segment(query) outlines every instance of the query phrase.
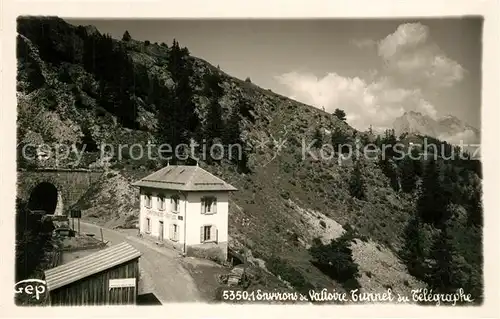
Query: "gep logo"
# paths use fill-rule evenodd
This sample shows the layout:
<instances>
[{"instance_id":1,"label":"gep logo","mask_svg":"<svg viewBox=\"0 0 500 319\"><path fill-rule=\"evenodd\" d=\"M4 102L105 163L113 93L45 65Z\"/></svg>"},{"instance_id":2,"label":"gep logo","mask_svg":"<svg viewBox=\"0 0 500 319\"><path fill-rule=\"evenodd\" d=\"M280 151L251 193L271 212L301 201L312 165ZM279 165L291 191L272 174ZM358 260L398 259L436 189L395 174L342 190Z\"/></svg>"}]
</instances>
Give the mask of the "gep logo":
<instances>
[{"instance_id":1,"label":"gep logo","mask_svg":"<svg viewBox=\"0 0 500 319\"><path fill-rule=\"evenodd\" d=\"M17 282L15 285L15 292L16 296L18 295L23 296L27 296L31 299L39 300L44 298L47 291L46 283L44 280L36 279L28 279Z\"/></svg>"}]
</instances>

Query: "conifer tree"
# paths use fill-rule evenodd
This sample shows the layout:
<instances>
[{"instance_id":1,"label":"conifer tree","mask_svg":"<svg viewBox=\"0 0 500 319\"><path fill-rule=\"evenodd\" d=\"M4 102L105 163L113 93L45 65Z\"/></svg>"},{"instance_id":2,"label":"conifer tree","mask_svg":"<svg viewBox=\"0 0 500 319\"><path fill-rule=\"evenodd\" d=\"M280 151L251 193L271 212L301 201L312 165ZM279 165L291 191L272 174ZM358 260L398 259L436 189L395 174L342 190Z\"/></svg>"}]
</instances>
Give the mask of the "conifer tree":
<instances>
[{"instance_id":1,"label":"conifer tree","mask_svg":"<svg viewBox=\"0 0 500 319\"><path fill-rule=\"evenodd\" d=\"M379 149L381 149L382 143L382 141L380 135L377 135L374 143Z\"/></svg>"},{"instance_id":2,"label":"conifer tree","mask_svg":"<svg viewBox=\"0 0 500 319\"><path fill-rule=\"evenodd\" d=\"M474 225L479 227L483 227L483 212L481 190L481 185L473 185L472 193L469 196L467 202L468 223L470 225Z\"/></svg>"},{"instance_id":3,"label":"conifer tree","mask_svg":"<svg viewBox=\"0 0 500 319\"><path fill-rule=\"evenodd\" d=\"M389 129L385 131L385 135L383 139L381 140L382 152L383 159L393 159L396 154L394 148L397 142L397 141L394 130L389 130Z\"/></svg>"},{"instance_id":4,"label":"conifer tree","mask_svg":"<svg viewBox=\"0 0 500 319\"><path fill-rule=\"evenodd\" d=\"M175 84L170 95L170 106L162 108L160 116L165 122L160 124L166 126L161 131L159 138L162 143L169 143L173 151L180 144L189 145L190 140L198 129L199 121L193 100L193 93L190 81L193 74L193 69L191 60L189 56L189 51L185 48L181 48L178 43L174 38L172 46L169 51L169 56L167 68ZM171 163L175 163L177 159L173 158ZM168 110L168 114L164 112Z\"/></svg>"},{"instance_id":5,"label":"conifer tree","mask_svg":"<svg viewBox=\"0 0 500 319\"><path fill-rule=\"evenodd\" d=\"M331 142L335 152L339 152L342 153L347 152L346 145L348 141L346 137L339 128L336 127L333 131L331 135Z\"/></svg>"},{"instance_id":6,"label":"conifer tree","mask_svg":"<svg viewBox=\"0 0 500 319\"><path fill-rule=\"evenodd\" d=\"M398 172L397 167L393 162L392 160L386 158L380 157L379 162L379 166L386 177L387 176L389 179L390 185L397 193L400 189L399 180L399 176Z\"/></svg>"},{"instance_id":7,"label":"conifer tree","mask_svg":"<svg viewBox=\"0 0 500 319\"><path fill-rule=\"evenodd\" d=\"M449 216L448 197L444 189L440 180L439 166L434 159L430 159L425 165L424 170L424 174L422 184L422 191L417 201L417 210L419 215L423 222L431 224L440 228Z\"/></svg>"},{"instance_id":8,"label":"conifer tree","mask_svg":"<svg viewBox=\"0 0 500 319\"><path fill-rule=\"evenodd\" d=\"M417 149L413 148L412 148L410 152L411 152L411 157L413 164L413 169L416 176L422 176L423 172L422 163L420 157L420 153Z\"/></svg>"},{"instance_id":9,"label":"conifer tree","mask_svg":"<svg viewBox=\"0 0 500 319\"><path fill-rule=\"evenodd\" d=\"M365 188L364 181L362 175L361 169L361 165L359 160L357 160L354 167L353 171L352 171L349 183L349 188L351 196L355 197L361 200L365 199Z\"/></svg>"},{"instance_id":10,"label":"conifer tree","mask_svg":"<svg viewBox=\"0 0 500 319\"><path fill-rule=\"evenodd\" d=\"M443 190L444 202L445 200L448 204L453 202L458 204L462 200L456 188L457 182L458 182L458 178L457 174L452 165L444 164L443 163L444 167L443 172L441 180Z\"/></svg>"},{"instance_id":11,"label":"conifer tree","mask_svg":"<svg viewBox=\"0 0 500 319\"><path fill-rule=\"evenodd\" d=\"M400 165L401 179L401 188L403 192L407 193L411 193L416 187L417 176L416 175L413 160L407 156L401 161Z\"/></svg>"},{"instance_id":12,"label":"conifer tree","mask_svg":"<svg viewBox=\"0 0 500 319\"><path fill-rule=\"evenodd\" d=\"M461 273L461 268L467 264L457 263L454 257L457 254L454 246L454 238L451 232L451 223L445 223L440 233L436 238L431 249L430 256L434 262L429 273L430 285L436 292L445 293L454 292L455 290L464 286L460 283L464 279Z\"/></svg>"},{"instance_id":13,"label":"conifer tree","mask_svg":"<svg viewBox=\"0 0 500 319\"><path fill-rule=\"evenodd\" d=\"M424 264L425 252L425 239L422 232L422 224L418 215L414 215L409 221L404 231L403 235L404 245L399 254L409 270L409 273L418 278L422 278L425 274Z\"/></svg>"},{"instance_id":14,"label":"conifer tree","mask_svg":"<svg viewBox=\"0 0 500 319\"><path fill-rule=\"evenodd\" d=\"M218 100L223 96L224 91L221 86L221 79L218 73L212 73L205 76L205 94L209 99L206 127L204 136L207 140L211 141L215 138L221 138L223 130L222 114L222 110Z\"/></svg>"}]
</instances>

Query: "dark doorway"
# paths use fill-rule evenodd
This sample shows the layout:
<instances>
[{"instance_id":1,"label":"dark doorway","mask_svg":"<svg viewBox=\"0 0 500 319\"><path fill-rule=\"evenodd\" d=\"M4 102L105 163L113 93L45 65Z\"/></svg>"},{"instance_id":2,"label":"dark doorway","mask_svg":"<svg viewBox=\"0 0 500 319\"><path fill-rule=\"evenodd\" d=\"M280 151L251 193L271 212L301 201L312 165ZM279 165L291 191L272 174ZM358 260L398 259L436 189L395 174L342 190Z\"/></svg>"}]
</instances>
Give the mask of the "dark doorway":
<instances>
[{"instance_id":1,"label":"dark doorway","mask_svg":"<svg viewBox=\"0 0 500 319\"><path fill-rule=\"evenodd\" d=\"M33 211L37 210L41 210L46 212L46 214L53 214L57 206L58 196L58 192L56 187L52 184L48 182L42 182L35 187L31 192L28 204L28 209Z\"/></svg>"},{"instance_id":2,"label":"dark doorway","mask_svg":"<svg viewBox=\"0 0 500 319\"><path fill-rule=\"evenodd\" d=\"M142 294L137 296L137 305L162 305L162 304L158 298L152 293L145 293L147 294Z\"/></svg>"}]
</instances>

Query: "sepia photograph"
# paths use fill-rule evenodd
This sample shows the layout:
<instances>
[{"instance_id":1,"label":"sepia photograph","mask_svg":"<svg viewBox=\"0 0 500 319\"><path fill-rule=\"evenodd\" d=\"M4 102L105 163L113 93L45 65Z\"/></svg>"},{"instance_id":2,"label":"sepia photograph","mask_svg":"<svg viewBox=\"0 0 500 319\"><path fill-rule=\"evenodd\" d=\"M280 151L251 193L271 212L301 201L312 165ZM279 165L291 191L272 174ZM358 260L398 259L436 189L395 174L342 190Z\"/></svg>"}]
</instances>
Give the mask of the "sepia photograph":
<instances>
[{"instance_id":1,"label":"sepia photograph","mask_svg":"<svg viewBox=\"0 0 500 319\"><path fill-rule=\"evenodd\" d=\"M404 304L417 306L480 307L485 299L483 240L483 174L481 142L483 16L402 18L244 19L163 19L69 18L60 16L28 15L16 17L17 81L15 247L15 276L14 299L17 306L167 305L173 303L304 305Z\"/></svg>"}]
</instances>

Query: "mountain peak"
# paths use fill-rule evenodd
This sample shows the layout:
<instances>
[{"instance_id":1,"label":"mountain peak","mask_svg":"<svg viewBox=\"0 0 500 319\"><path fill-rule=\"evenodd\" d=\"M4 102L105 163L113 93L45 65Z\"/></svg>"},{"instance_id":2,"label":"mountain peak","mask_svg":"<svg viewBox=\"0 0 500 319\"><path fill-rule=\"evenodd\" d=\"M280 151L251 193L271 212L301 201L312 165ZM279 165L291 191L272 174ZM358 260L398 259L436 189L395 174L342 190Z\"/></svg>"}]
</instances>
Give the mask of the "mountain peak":
<instances>
[{"instance_id":1,"label":"mountain peak","mask_svg":"<svg viewBox=\"0 0 500 319\"><path fill-rule=\"evenodd\" d=\"M453 118L457 118L457 117L451 114L447 114L443 116L442 119Z\"/></svg>"},{"instance_id":2,"label":"mountain peak","mask_svg":"<svg viewBox=\"0 0 500 319\"><path fill-rule=\"evenodd\" d=\"M416 111L410 110L412 111L408 111L403 114L404 115L409 116L407 115L414 116L423 116L422 113Z\"/></svg>"},{"instance_id":3,"label":"mountain peak","mask_svg":"<svg viewBox=\"0 0 500 319\"><path fill-rule=\"evenodd\" d=\"M430 136L447 140L452 140L454 136L461 136L465 134L465 132L472 131L476 136L479 134L477 129L473 128L457 117L451 114L448 114L436 120L428 116L416 111L407 111L401 116L395 119L393 126L397 134L408 133L413 133Z\"/></svg>"},{"instance_id":4,"label":"mountain peak","mask_svg":"<svg viewBox=\"0 0 500 319\"><path fill-rule=\"evenodd\" d=\"M416 111L411 110L406 112L401 116L395 119L393 126L397 135L404 133L429 134L434 136L437 124L433 119L428 116Z\"/></svg>"}]
</instances>

